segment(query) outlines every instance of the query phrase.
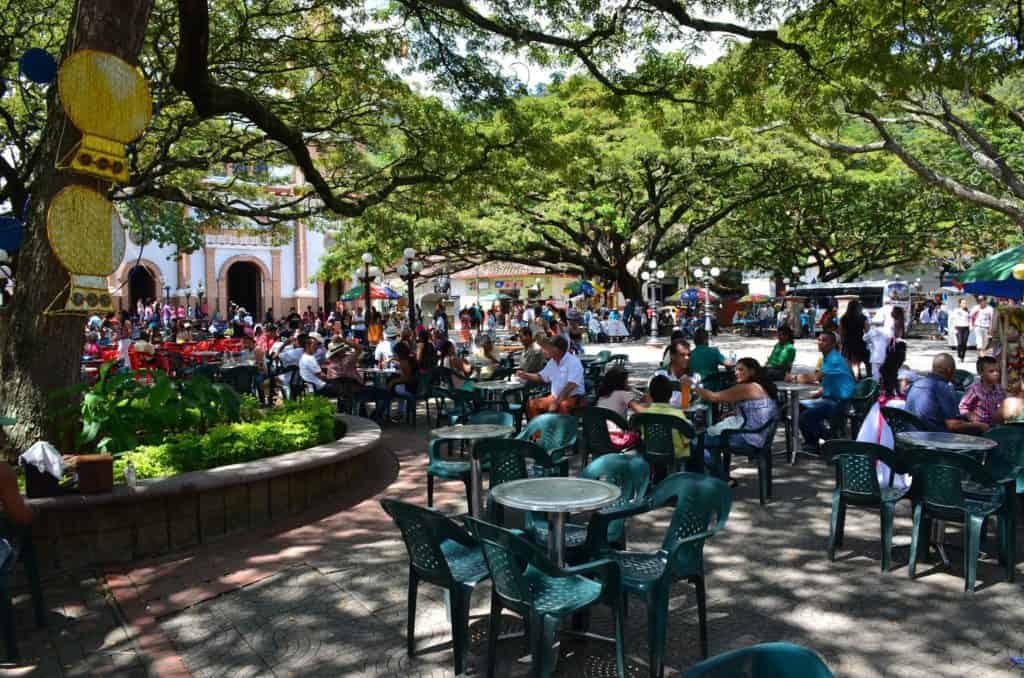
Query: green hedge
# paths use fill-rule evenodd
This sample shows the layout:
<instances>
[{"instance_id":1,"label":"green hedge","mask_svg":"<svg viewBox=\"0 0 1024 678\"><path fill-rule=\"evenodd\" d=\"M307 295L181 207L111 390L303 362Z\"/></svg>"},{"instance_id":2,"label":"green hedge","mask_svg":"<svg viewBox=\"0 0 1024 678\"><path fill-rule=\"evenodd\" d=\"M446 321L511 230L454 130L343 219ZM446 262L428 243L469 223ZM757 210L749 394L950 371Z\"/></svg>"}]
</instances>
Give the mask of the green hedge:
<instances>
[{"instance_id":1,"label":"green hedge","mask_svg":"<svg viewBox=\"0 0 1024 678\"><path fill-rule=\"evenodd\" d=\"M217 425L204 434L175 434L162 444L140 446L115 459L115 480L123 483L123 471L128 459L133 462L138 478L159 478L192 471L207 469L279 455L335 440L335 404L326 398L308 397L298 401L286 402L282 407L266 412L263 417L254 421Z\"/></svg>"}]
</instances>

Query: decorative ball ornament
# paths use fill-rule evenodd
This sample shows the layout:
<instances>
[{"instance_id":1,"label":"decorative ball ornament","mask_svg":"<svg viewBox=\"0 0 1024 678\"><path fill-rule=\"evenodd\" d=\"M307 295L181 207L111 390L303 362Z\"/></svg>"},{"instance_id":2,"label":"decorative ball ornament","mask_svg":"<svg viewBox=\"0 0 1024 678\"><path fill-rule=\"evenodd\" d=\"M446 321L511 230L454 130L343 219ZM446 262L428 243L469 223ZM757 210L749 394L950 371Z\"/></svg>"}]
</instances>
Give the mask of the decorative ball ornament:
<instances>
[{"instance_id":1,"label":"decorative ball ornament","mask_svg":"<svg viewBox=\"0 0 1024 678\"><path fill-rule=\"evenodd\" d=\"M1024 280L1024 261L1016 265L1012 270L1012 274L1015 279L1020 280Z\"/></svg>"},{"instance_id":2,"label":"decorative ball ornament","mask_svg":"<svg viewBox=\"0 0 1024 678\"><path fill-rule=\"evenodd\" d=\"M70 291L63 313L92 313L113 310L106 277L117 269L125 254L125 234L120 217L111 202L92 189L78 185L71 185L61 190L51 201L47 214L47 234L52 249L60 262L70 273Z\"/></svg>"},{"instance_id":3,"label":"decorative ball ornament","mask_svg":"<svg viewBox=\"0 0 1024 678\"><path fill-rule=\"evenodd\" d=\"M146 82L139 70L113 54L92 50L80 50L71 54L61 66L58 75L58 85L61 101L70 120L82 133L82 139L63 161L62 167L110 181L126 183L129 178L125 145L139 138L147 127L152 116L152 99Z\"/></svg>"},{"instance_id":4,"label":"decorative ball ornament","mask_svg":"<svg viewBox=\"0 0 1024 678\"><path fill-rule=\"evenodd\" d=\"M19 71L32 82L45 85L51 83L57 75L57 63L53 56L41 48L30 48L24 52L19 61Z\"/></svg>"}]
</instances>

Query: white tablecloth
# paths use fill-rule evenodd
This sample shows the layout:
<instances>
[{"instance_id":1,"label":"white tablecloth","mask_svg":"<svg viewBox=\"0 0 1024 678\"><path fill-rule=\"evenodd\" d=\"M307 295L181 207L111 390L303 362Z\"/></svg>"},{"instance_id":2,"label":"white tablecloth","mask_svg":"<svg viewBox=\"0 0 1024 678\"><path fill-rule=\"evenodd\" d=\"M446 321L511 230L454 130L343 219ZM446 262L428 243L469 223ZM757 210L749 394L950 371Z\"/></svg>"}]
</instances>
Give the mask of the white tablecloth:
<instances>
[{"instance_id":1,"label":"white tablecloth","mask_svg":"<svg viewBox=\"0 0 1024 678\"><path fill-rule=\"evenodd\" d=\"M624 323L620 320L606 320L601 323L604 333L610 337L624 337L628 336L628 332Z\"/></svg>"},{"instance_id":2,"label":"white tablecloth","mask_svg":"<svg viewBox=\"0 0 1024 678\"><path fill-rule=\"evenodd\" d=\"M892 430L885 421L881 413L880 405L876 402L869 411L866 416L857 437L857 441L877 444L894 449L894 438ZM890 468L883 462L879 462L877 470L878 479L880 486L887 487L889 483ZM905 488L910 486L911 476L904 474L896 474L893 484L894 487ZM905 409L905 400L889 400L885 406L901 409Z\"/></svg>"}]
</instances>

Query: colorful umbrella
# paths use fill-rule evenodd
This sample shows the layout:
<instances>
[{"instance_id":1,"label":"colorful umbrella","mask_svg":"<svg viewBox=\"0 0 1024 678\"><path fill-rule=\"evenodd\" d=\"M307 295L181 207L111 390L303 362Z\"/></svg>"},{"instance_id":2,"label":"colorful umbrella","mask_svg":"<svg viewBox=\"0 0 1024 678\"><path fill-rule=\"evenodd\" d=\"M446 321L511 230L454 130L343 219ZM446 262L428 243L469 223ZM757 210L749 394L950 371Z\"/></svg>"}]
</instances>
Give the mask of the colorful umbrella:
<instances>
[{"instance_id":1,"label":"colorful umbrella","mask_svg":"<svg viewBox=\"0 0 1024 678\"><path fill-rule=\"evenodd\" d=\"M705 293L703 289L693 288L686 288L678 291L667 298L666 301L677 304L692 304L705 301ZM712 302L718 301L719 297L716 293L710 292Z\"/></svg>"},{"instance_id":2,"label":"colorful umbrella","mask_svg":"<svg viewBox=\"0 0 1024 678\"><path fill-rule=\"evenodd\" d=\"M586 297L591 297L604 291L602 286L589 280L579 279L568 284L563 290L573 296L577 296L582 295Z\"/></svg>"},{"instance_id":3,"label":"colorful umbrella","mask_svg":"<svg viewBox=\"0 0 1024 678\"><path fill-rule=\"evenodd\" d=\"M955 282L970 294L1002 297L1018 299L1024 296L1024 280L1015 277L1015 270L1024 278L1024 267L1018 268L1024 261L1024 246L1018 246L1003 251L980 261L958 276Z\"/></svg>"},{"instance_id":4,"label":"colorful umbrella","mask_svg":"<svg viewBox=\"0 0 1024 678\"><path fill-rule=\"evenodd\" d=\"M370 294L371 300L392 300L400 298L400 294L389 287L372 284L370 288ZM361 285L357 285L344 293L340 297L342 301L357 301L365 298L365 288Z\"/></svg>"},{"instance_id":5,"label":"colorful umbrella","mask_svg":"<svg viewBox=\"0 0 1024 678\"><path fill-rule=\"evenodd\" d=\"M760 304L769 302L770 300L768 296L761 294L749 294L740 298L737 303L740 304Z\"/></svg>"}]
</instances>

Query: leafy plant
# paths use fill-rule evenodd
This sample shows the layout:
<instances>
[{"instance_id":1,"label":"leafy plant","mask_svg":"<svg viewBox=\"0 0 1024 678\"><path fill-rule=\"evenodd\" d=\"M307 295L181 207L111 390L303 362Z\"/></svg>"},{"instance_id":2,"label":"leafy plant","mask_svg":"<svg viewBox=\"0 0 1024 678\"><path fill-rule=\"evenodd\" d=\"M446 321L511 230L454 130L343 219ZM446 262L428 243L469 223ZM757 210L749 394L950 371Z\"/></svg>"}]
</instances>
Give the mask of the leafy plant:
<instances>
[{"instance_id":1,"label":"leafy plant","mask_svg":"<svg viewBox=\"0 0 1024 678\"><path fill-rule=\"evenodd\" d=\"M254 399L242 397L226 385L213 383L205 377L197 375L188 380L174 380L161 371L116 372L109 363L101 368L97 382L91 387L79 387L63 394L73 396L81 393L81 402L76 404L74 397L60 415L72 424L80 420L81 426L75 437L77 446L117 455L140 445L159 445L171 434L188 431L203 433L219 424L251 419L257 411Z\"/></svg>"},{"instance_id":2,"label":"leafy plant","mask_svg":"<svg viewBox=\"0 0 1024 678\"><path fill-rule=\"evenodd\" d=\"M327 398L309 397L297 402L286 402L282 407L264 414L257 421L219 424L203 434L189 433L176 434L162 444L144 445L122 455L115 460L115 477L123 481L123 470L129 459L134 464L138 478L152 478L163 477L274 456L314 446L334 439L335 404Z\"/></svg>"}]
</instances>

